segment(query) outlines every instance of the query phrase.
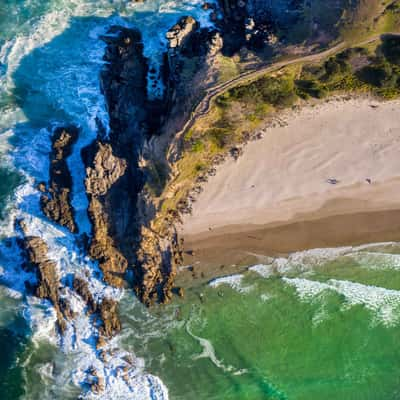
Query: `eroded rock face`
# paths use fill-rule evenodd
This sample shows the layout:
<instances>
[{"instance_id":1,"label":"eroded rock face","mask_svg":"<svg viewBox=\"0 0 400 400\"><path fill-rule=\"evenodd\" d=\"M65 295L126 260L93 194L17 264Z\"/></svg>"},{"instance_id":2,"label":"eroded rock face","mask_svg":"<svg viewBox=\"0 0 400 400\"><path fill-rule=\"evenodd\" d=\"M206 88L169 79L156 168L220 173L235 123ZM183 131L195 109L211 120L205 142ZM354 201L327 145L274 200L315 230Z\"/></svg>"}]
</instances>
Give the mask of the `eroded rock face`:
<instances>
[{"instance_id":1,"label":"eroded rock face","mask_svg":"<svg viewBox=\"0 0 400 400\"><path fill-rule=\"evenodd\" d=\"M119 222L112 218L119 209L118 196L126 196L125 187L120 187L120 183L125 183L126 179L125 175L127 166L127 160L116 157L113 153L111 145L97 141L84 151L84 159L87 167L86 172L87 176L85 183L89 201L88 213L92 224L93 235L89 248L89 255L94 259L99 260L99 265L104 275L104 280L113 286L120 287L124 286L124 276L128 266L128 262L126 258L119 249L116 234L115 225L117 223L116 229L126 228L124 221ZM121 202L127 202L130 198L121 198Z\"/></svg>"},{"instance_id":2,"label":"eroded rock face","mask_svg":"<svg viewBox=\"0 0 400 400\"><path fill-rule=\"evenodd\" d=\"M147 59L143 57L143 47L140 32L120 27L113 27L110 33L119 32L118 36L107 36L103 38L107 44L105 59L107 63L101 75L102 90L107 102L110 119L110 137L97 139L81 153L86 167L86 188L89 200L89 215L93 228L92 239L89 249L90 256L98 261L106 282L117 287L123 287L125 274L129 265L133 265L135 260L135 242L137 238L138 227L136 203L138 194L143 186L143 178L138 163L139 155L146 132L145 128L147 89Z\"/></svg>"},{"instance_id":3,"label":"eroded rock face","mask_svg":"<svg viewBox=\"0 0 400 400\"><path fill-rule=\"evenodd\" d=\"M184 119L185 113L177 100L188 93L187 83L181 77L186 61L201 65L211 55L215 55L222 45L218 32L201 29L193 17L184 17L166 34L170 41L164 65L166 91L163 99L156 100L148 98L147 87L148 61L144 56L141 36L138 31L119 27L112 28L110 32L117 35L103 37L107 45L105 56L106 65L101 75L102 90L106 100L110 117L110 134L96 140L81 153L86 167L86 188L89 200L89 215L92 225L92 238L89 248L90 257L98 261L106 282L114 286L120 287L125 285L125 275L128 269L132 270L134 288L140 299L146 304L168 301L171 296L177 265L180 261L181 253L173 224L167 224L160 231L151 226L154 215L153 206L144 189L146 176L143 162L145 149L152 151L151 146L147 147L149 138L156 138L166 119L180 118ZM189 98L188 109L193 104ZM152 147L161 150L162 145ZM153 153L157 158L163 155ZM105 328L105 334L111 333Z\"/></svg>"},{"instance_id":4,"label":"eroded rock face","mask_svg":"<svg viewBox=\"0 0 400 400\"><path fill-rule=\"evenodd\" d=\"M84 301L87 305L89 312L92 313L96 312L98 310L98 306L89 288L88 282L84 279L80 277L76 276L74 276L73 284L73 288L78 295L81 296Z\"/></svg>"},{"instance_id":5,"label":"eroded rock face","mask_svg":"<svg viewBox=\"0 0 400 400\"><path fill-rule=\"evenodd\" d=\"M48 247L45 241L39 237L26 235L26 231L23 222L20 222L20 227L23 234L23 238L20 242L20 246L25 256L26 261L24 265L25 269L36 274L37 282L33 289L36 296L40 298L49 300L53 305L56 311L58 327L62 334L66 328L66 322L74 317L68 300L60 296L60 282L56 263L48 258Z\"/></svg>"},{"instance_id":6,"label":"eroded rock face","mask_svg":"<svg viewBox=\"0 0 400 400\"><path fill-rule=\"evenodd\" d=\"M103 336L109 338L120 332L121 328L121 324L118 315L118 303L116 300L105 298L99 306L100 315L103 325L100 330Z\"/></svg>"},{"instance_id":7,"label":"eroded rock face","mask_svg":"<svg viewBox=\"0 0 400 400\"><path fill-rule=\"evenodd\" d=\"M199 25L195 19L190 16L186 16L188 17L183 17L179 20L177 24L172 27L166 34L166 38L168 39L170 48L175 48L183 46L185 41L191 33L198 29Z\"/></svg>"},{"instance_id":8,"label":"eroded rock face","mask_svg":"<svg viewBox=\"0 0 400 400\"><path fill-rule=\"evenodd\" d=\"M44 193L41 196L41 207L45 215L50 219L56 223L67 228L74 233L78 231L74 218L74 213L71 202L72 179L67 162L67 158L71 155L73 144L77 141L79 133L77 128L70 126L71 127L58 128L54 131L52 139L52 150L50 154L50 172L49 170L50 179L48 189L43 183L39 185L39 189Z\"/></svg>"},{"instance_id":9,"label":"eroded rock face","mask_svg":"<svg viewBox=\"0 0 400 400\"><path fill-rule=\"evenodd\" d=\"M179 245L177 235L175 230L172 226L163 237L154 230L142 226L141 235L141 245L138 251L138 261L141 266L139 284L136 288L137 294L144 304L151 305L156 302L167 303L171 298L174 281L177 271L177 266L182 263L182 251Z\"/></svg>"}]
</instances>

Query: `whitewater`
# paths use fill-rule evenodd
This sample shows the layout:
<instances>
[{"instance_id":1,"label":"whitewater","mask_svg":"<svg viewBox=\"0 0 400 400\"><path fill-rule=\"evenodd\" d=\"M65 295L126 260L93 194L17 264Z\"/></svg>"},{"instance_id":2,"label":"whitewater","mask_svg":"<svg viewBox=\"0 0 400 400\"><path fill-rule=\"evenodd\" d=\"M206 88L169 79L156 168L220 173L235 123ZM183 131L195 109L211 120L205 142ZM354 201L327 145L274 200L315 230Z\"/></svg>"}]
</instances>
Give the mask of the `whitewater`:
<instances>
[{"instance_id":1,"label":"whitewater","mask_svg":"<svg viewBox=\"0 0 400 400\"><path fill-rule=\"evenodd\" d=\"M400 371L398 344L400 305L400 248L398 243L381 243L362 246L311 250L271 259L264 264L250 266L246 272L214 279L209 284L187 290L187 300L178 299L161 310L148 310L141 305L130 291L111 288L103 283L98 265L85 255L81 238L45 219L39 207L38 182L48 181L50 138L54 128L68 124L80 126L80 137L67 161L73 176L73 203L80 234L90 234L81 150L96 137L98 121L108 128L108 115L99 84L105 45L99 38L113 25L138 28L142 32L145 52L156 72L166 47L165 33L184 15L193 15L203 26L211 26L208 12L203 10L201 0L186 1L148 0L142 3L122 0L12 0L0 6L0 160L0 189L5 191L0 230L0 330L12 333L0 342L6 351L14 337L23 344L14 360L18 375L8 375L5 399L45 400L62 399L197 399L291 399L330 398L334 399L389 398L397 391ZM49 246L49 259L56 261L63 288L60 296L68 299L77 317L69 322L64 337L55 332L56 314L50 303L28 295L24 282L35 282L35 277L20 268L23 262L17 242L18 234L13 224L16 218L24 219L29 234L43 238ZM85 279L95 299L112 298L121 301L122 333L111 339L101 353L96 349L97 328L85 311L86 305L70 288L73 274ZM95 394L89 384L99 377L104 381L104 391ZM159 81L150 94L156 98L162 95L163 85ZM23 387L22 393L11 395L11 386ZM93 367L97 372L97 378L90 372Z\"/></svg>"},{"instance_id":2,"label":"whitewater","mask_svg":"<svg viewBox=\"0 0 400 400\"><path fill-rule=\"evenodd\" d=\"M34 356L49 345L56 358L40 365L37 392L32 378L25 373L25 399L65 399L77 397L107 399L168 399L168 390L159 378L147 372L144 360L120 348L118 336L109 342L101 358L95 346L98 329L86 313L84 301L70 289L72 273L87 280L91 291L97 301L107 297L119 300L124 294L122 290L110 288L103 283L98 265L83 254L80 238L46 220L41 212L39 204L40 194L36 187L39 182L48 180L50 141L51 134L56 127L71 124L80 127L80 137L68 162L73 178L73 204L80 234L90 233L84 184L85 171L80 156L81 149L96 137L98 120L107 129L108 119L105 102L100 90L99 77L105 45L100 39L112 25L138 28L143 36L145 56L149 58L151 68L158 69L167 45L165 34L183 15L193 15L203 27L211 25L208 13L201 8L201 0L187 1L149 0L143 3L121 0L84 1L80 0L24 1L15 0L0 6L0 146L3 165L21 177L22 184L10 191L1 228L0 261L0 281L2 285L2 301L7 304L6 298L15 299L17 312L27 323L33 349L23 361L24 370L35 369ZM69 299L73 310L78 316L69 322L66 333L61 338L55 331L55 312L50 303L27 295L24 282L35 282L35 277L23 271L14 223L15 219L23 219L27 226L28 235L38 236L45 240L49 248L49 258L57 262L58 273L64 286L61 296ZM94 367L104 384L104 391L94 394L90 389L90 384L95 378L88 372ZM163 85L159 82L151 91L150 96L158 97L162 95ZM7 312L2 312L2 321L7 324Z\"/></svg>"}]
</instances>

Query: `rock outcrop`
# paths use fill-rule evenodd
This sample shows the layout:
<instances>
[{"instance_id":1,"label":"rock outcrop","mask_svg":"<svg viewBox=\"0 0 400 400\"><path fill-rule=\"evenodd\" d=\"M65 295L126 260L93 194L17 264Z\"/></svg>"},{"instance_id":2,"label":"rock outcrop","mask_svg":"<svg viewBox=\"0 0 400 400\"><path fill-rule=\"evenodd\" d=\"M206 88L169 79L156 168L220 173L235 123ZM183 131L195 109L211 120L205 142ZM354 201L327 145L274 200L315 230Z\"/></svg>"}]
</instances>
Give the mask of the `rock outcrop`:
<instances>
[{"instance_id":1,"label":"rock outcrop","mask_svg":"<svg viewBox=\"0 0 400 400\"><path fill-rule=\"evenodd\" d=\"M92 223L93 231L89 252L92 258L98 260L106 282L114 286L120 287L124 285L124 279L128 266L133 266L135 259L135 242L138 236L137 204L137 196L143 185L143 177L138 164L139 156L146 133L146 123L147 75L148 69L147 60L143 55L143 46L140 33L136 30L132 30L115 26L109 33L118 33L118 36L107 36L103 38L107 45L105 59L107 63L101 75L102 90L107 102L110 119L110 137L99 138L83 151L82 155L86 166L86 188L89 200L89 216Z\"/></svg>"},{"instance_id":2,"label":"rock outcrop","mask_svg":"<svg viewBox=\"0 0 400 400\"><path fill-rule=\"evenodd\" d=\"M169 48L172 49L182 48L187 40L191 33L195 32L199 27L199 25L195 19L191 16L187 16L181 18L176 25L175 25L166 33L166 37L169 42Z\"/></svg>"},{"instance_id":3,"label":"rock outcrop","mask_svg":"<svg viewBox=\"0 0 400 400\"><path fill-rule=\"evenodd\" d=\"M49 172L50 178L49 183L49 187L42 183L39 187L43 193L41 196L41 207L44 214L51 220L58 224L67 228L74 233L78 231L74 218L74 212L71 203L72 177L67 163L67 159L71 154L73 145L78 139L79 132L77 128L70 126L55 129L52 138L52 149L50 155L50 165Z\"/></svg>"},{"instance_id":4,"label":"rock outcrop","mask_svg":"<svg viewBox=\"0 0 400 400\"><path fill-rule=\"evenodd\" d=\"M163 69L165 73L164 83L165 87L163 113L160 120L161 124L160 134L152 136L146 146L144 153L146 161L150 164L159 165L167 172L170 159L166 160L167 148L174 138L176 127L183 126L202 89L207 83L207 78L213 58L222 47L222 39L219 32L215 30L204 29L191 17L182 17L166 34L169 44L168 49L165 55ZM135 289L139 298L148 305L158 302L168 302L172 296L177 267L182 261L182 252L172 218L160 221L155 213L150 219L146 210L157 209L152 203L152 196L147 196L143 191L139 197L143 205L140 213L142 222L136 256L137 267L135 275L136 279Z\"/></svg>"},{"instance_id":5,"label":"rock outcrop","mask_svg":"<svg viewBox=\"0 0 400 400\"><path fill-rule=\"evenodd\" d=\"M74 276L73 283L73 288L78 295L83 299L87 306L90 313L94 313L98 311L98 305L95 300L89 288L88 282L84 279L83 278L78 276Z\"/></svg>"},{"instance_id":6,"label":"rock outcrop","mask_svg":"<svg viewBox=\"0 0 400 400\"><path fill-rule=\"evenodd\" d=\"M49 300L53 305L56 312L58 328L62 334L65 330L67 321L74 317L68 300L60 296L60 282L56 263L48 258L48 247L45 241L41 237L27 235L24 223L20 220L19 225L23 237L20 241L20 247L25 256L25 262L23 266L25 270L36 274L37 282L32 288L35 295L39 298Z\"/></svg>"},{"instance_id":7,"label":"rock outcrop","mask_svg":"<svg viewBox=\"0 0 400 400\"><path fill-rule=\"evenodd\" d=\"M107 44L105 56L106 65L101 74L101 86L107 103L110 120L110 132L108 136L101 135L81 153L86 167L86 178L85 183L89 201L88 211L92 226L92 238L89 247L89 255L99 262L105 281L114 286L121 287L126 284L125 277L128 270L133 271L133 284L138 297L146 304L168 301L171 297L177 264L181 261L182 255L174 226L167 221L160 230L154 228L151 222L155 219L154 206L144 187L147 176L146 163L151 163L151 159L162 163L169 137L165 135L161 138L167 120L185 119L197 94L182 76L196 75L210 57L214 56L223 45L218 32L200 28L198 23L191 17L183 17L167 34L169 45L163 68L165 92L163 99L154 99L148 96L148 61L143 55L143 44L139 31L114 26L110 31L113 35L102 38ZM111 322L111 327L104 327L104 336L119 328ZM106 302L108 312L103 314L107 320L113 308ZM154 146L148 146L149 140L162 140ZM179 99L186 98L184 110ZM192 71L188 71L188 63L192 65Z\"/></svg>"},{"instance_id":8,"label":"rock outcrop","mask_svg":"<svg viewBox=\"0 0 400 400\"><path fill-rule=\"evenodd\" d=\"M124 276L128 266L128 262L126 258L119 249L120 238L123 234L123 231L117 238L115 235L116 228L126 228L126 224L122 225L125 221L117 221L113 220L113 215L119 211L119 199L121 199L121 205L129 201L131 196L123 198L122 196L128 196L125 190L127 184L125 175L127 167L127 160L114 156L111 144L97 141L83 152L86 166L87 176L85 181L87 194L89 199L89 207L88 209L89 217L92 223L92 239L89 248L89 255L94 259L99 261L99 266L103 273L105 281L113 286L120 287L124 286ZM124 187L120 186L124 183Z\"/></svg>"},{"instance_id":9,"label":"rock outcrop","mask_svg":"<svg viewBox=\"0 0 400 400\"><path fill-rule=\"evenodd\" d=\"M222 38L219 31L202 28L191 16L183 17L167 32L166 37L169 42L164 64L166 93L165 94L165 102L168 106L168 110L173 109L176 104L178 97L181 101L189 96L189 101L184 103L192 103L193 90L193 86L187 87L188 83L203 68L207 69L208 58L213 56L222 48L223 44Z\"/></svg>"},{"instance_id":10,"label":"rock outcrop","mask_svg":"<svg viewBox=\"0 0 400 400\"><path fill-rule=\"evenodd\" d=\"M177 271L177 266L182 263L182 250L179 244L175 228L171 225L163 234L158 233L154 230L143 226L141 232L141 242L138 251L138 262L140 266L140 279L136 289L137 294L144 304L149 305L159 302L163 303L167 302L171 299L174 281Z\"/></svg>"},{"instance_id":11,"label":"rock outcrop","mask_svg":"<svg viewBox=\"0 0 400 400\"><path fill-rule=\"evenodd\" d=\"M99 311L102 322L102 326L100 329L101 334L105 337L110 338L117 334L121 329L121 323L118 316L118 302L113 299L106 298L99 304Z\"/></svg>"}]
</instances>

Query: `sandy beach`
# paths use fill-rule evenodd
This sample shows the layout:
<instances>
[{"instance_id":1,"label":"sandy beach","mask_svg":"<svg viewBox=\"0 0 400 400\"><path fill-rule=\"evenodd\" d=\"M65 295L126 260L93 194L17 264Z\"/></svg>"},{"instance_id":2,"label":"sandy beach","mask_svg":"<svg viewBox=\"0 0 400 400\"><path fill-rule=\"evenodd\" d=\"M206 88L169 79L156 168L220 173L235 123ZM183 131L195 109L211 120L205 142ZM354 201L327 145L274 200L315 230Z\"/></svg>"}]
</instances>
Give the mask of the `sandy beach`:
<instances>
[{"instance_id":1,"label":"sandy beach","mask_svg":"<svg viewBox=\"0 0 400 400\"><path fill-rule=\"evenodd\" d=\"M193 215L185 217L181 232L185 240L185 249L195 254L185 256L188 263L218 264L223 263L245 264L260 261L265 257L318 247L332 247L373 242L400 240L400 101L379 102L369 97L348 100L336 99L283 114L287 125L267 128L263 138L247 145L242 156L236 161L230 159L217 168L217 174L211 177L193 206Z\"/></svg>"}]
</instances>

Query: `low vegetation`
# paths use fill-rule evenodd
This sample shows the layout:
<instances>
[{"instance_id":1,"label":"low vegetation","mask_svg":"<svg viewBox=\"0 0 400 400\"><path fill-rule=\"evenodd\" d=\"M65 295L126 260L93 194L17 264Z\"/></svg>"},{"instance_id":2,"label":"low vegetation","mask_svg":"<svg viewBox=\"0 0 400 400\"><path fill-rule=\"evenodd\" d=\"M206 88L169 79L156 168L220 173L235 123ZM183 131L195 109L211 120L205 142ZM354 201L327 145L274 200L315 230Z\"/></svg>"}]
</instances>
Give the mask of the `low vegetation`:
<instances>
[{"instance_id":1,"label":"low vegetation","mask_svg":"<svg viewBox=\"0 0 400 400\"><path fill-rule=\"evenodd\" d=\"M174 210L181 199L185 198L190 187L198 175L205 175L212 165L215 157L229 152L237 145L249 139L249 132L253 132L263 123L281 110L300 104L306 100L317 100L333 95L348 93L358 94L367 93L389 100L400 95L400 38L387 36L378 44L367 47L356 47L348 49L318 64L297 64L266 75L250 83L232 88L215 99L211 112L204 117L199 119L183 140L183 154L177 165L180 174L174 183L175 195L163 200L163 210Z\"/></svg>"}]
</instances>

